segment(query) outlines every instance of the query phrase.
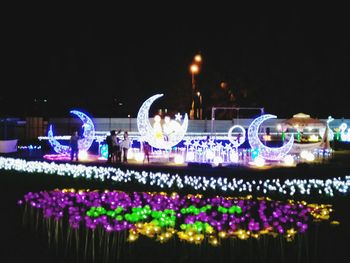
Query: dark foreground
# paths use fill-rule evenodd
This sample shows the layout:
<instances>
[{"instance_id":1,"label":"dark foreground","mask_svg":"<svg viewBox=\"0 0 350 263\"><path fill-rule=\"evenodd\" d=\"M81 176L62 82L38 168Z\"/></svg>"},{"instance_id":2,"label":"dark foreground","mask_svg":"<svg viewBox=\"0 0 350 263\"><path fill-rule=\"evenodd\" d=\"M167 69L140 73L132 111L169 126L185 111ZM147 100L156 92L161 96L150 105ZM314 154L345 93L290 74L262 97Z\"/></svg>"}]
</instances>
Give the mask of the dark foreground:
<instances>
[{"instance_id":1,"label":"dark foreground","mask_svg":"<svg viewBox=\"0 0 350 263\"><path fill-rule=\"evenodd\" d=\"M105 252L101 250L98 255L95 255L96 262L247 262L339 262L348 256L348 241L350 230L349 196L338 196L333 198L321 197L308 197L308 202L323 203L329 203L333 205L335 210L333 220L340 221L340 225L334 226L326 222L312 224L307 233L298 237L292 242L287 242L279 237L266 239L241 241L239 240L223 242L221 246L215 247L208 245L193 245L173 240L165 244L161 244L151 239L143 238L134 243L125 243L107 253L115 253L106 257ZM115 189L127 191L154 191L158 189L129 185L114 185L92 181L88 181L44 175L33 175L4 171L0 171L1 226L1 262L91 262L91 257L84 258L81 252L78 256L74 251L49 245L45 234L22 224L23 208L16 203L29 191L34 192L58 188L97 189ZM175 170L181 174L186 173L214 176L218 174L222 176L254 177L258 178L262 176L273 177L286 177L299 175L300 177L317 176L321 178L339 176L350 174L347 166L335 161L324 166L320 165L314 166L304 165L291 169L274 169L267 171L255 171L237 167L212 169L208 167L200 167L162 168L171 172ZM150 166L146 169L158 170L162 167ZM274 199L286 199L275 195ZM139 169L136 165L132 169ZM297 197L300 201L302 197Z\"/></svg>"}]
</instances>

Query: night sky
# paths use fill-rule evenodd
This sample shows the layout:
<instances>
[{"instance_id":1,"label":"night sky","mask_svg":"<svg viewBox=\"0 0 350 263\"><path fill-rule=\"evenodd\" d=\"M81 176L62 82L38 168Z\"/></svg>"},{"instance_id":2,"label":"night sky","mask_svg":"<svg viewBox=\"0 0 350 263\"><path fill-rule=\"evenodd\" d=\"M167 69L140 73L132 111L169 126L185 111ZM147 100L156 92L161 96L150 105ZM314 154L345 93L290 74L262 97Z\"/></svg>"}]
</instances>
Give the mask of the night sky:
<instances>
[{"instance_id":1,"label":"night sky","mask_svg":"<svg viewBox=\"0 0 350 263\"><path fill-rule=\"evenodd\" d=\"M198 88L203 95L205 115L209 116L211 106L264 107L266 112L286 119L299 112L309 113L312 117L325 118L331 115L336 118L350 118L347 104L349 99L344 93L349 90L350 52L349 16L344 8L314 7L310 8L292 7L276 9L265 7L247 8L211 8L196 12L174 9L169 5L160 11L137 8L107 8L98 11L90 6L89 11L78 8L72 9L68 7L42 9L33 7L9 10L2 38L5 69L3 73L0 98L0 116L18 117L33 116L56 117L67 117L71 109L80 108L95 117L135 117L143 101L156 93L164 93L164 97L155 103L153 109L166 108L171 112L189 112L191 96L191 78L189 67L195 54L200 53L203 58L202 69L196 77ZM226 83L225 90L219 86L222 82Z\"/></svg>"}]
</instances>

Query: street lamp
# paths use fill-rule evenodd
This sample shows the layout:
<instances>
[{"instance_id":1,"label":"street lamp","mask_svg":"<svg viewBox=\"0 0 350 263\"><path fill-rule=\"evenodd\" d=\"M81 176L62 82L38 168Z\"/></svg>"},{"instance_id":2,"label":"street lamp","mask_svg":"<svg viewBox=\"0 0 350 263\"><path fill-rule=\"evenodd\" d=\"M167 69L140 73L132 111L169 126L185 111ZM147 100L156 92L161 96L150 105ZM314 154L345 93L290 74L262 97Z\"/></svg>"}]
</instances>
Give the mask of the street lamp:
<instances>
[{"instance_id":1,"label":"street lamp","mask_svg":"<svg viewBox=\"0 0 350 263\"><path fill-rule=\"evenodd\" d=\"M190 67L190 71L192 75L192 90L194 91L196 87L195 84L195 79L194 75L199 73L199 66L196 64L192 64Z\"/></svg>"},{"instance_id":2,"label":"street lamp","mask_svg":"<svg viewBox=\"0 0 350 263\"><path fill-rule=\"evenodd\" d=\"M200 54L196 54L198 55L195 55L194 60L196 63L201 63L202 62L202 58Z\"/></svg>"},{"instance_id":3,"label":"street lamp","mask_svg":"<svg viewBox=\"0 0 350 263\"><path fill-rule=\"evenodd\" d=\"M195 75L199 73L201 64L202 62L202 58L200 54L198 54L194 56L192 64L190 66L190 71L192 78L192 93L191 91L192 97L192 101L190 113L190 119L202 119L202 113L201 115L202 109L202 98L196 86ZM199 109L195 107L195 97L196 95L198 96L200 103ZM196 93L197 90L197 94Z\"/></svg>"}]
</instances>

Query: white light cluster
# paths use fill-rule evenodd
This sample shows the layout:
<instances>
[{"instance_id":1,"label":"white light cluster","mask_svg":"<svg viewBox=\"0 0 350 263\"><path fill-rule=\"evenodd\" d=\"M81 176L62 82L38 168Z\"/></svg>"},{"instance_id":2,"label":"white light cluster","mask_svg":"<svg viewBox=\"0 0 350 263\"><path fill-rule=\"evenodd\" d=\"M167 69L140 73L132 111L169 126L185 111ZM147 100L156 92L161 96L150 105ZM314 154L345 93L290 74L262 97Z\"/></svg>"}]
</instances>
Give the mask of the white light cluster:
<instances>
[{"instance_id":1,"label":"white light cluster","mask_svg":"<svg viewBox=\"0 0 350 263\"><path fill-rule=\"evenodd\" d=\"M212 163L210 164L216 165L219 163L226 163L235 162L235 163L239 162L239 157L240 153L238 152L237 145L239 144L234 145L230 143L226 143L223 146L223 142L212 139L206 140L200 141L202 140L193 140L193 141L186 139L184 143L185 147L186 157L185 156L186 162ZM240 154L243 155L243 153Z\"/></svg>"},{"instance_id":2,"label":"white light cluster","mask_svg":"<svg viewBox=\"0 0 350 263\"><path fill-rule=\"evenodd\" d=\"M210 189L233 193L242 193L246 192L253 193L277 193L283 195L289 195L291 196L295 194L306 195L312 194L333 196L336 194L350 194L350 175L340 177L325 179L287 179L283 181L279 179L267 179L258 181L238 179L234 178L230 179L218 176L218 177L193 176L187 175L181 176L174 174L160 172L144 171L137 171L128 169L124 171L119 168L112 167L96 166L87 166L80 164L63 163L59 164L53 162L33 161L28 161L19 159L0 157L0 170L13 170L28 173L36 173L53 174L63 176L69 176L75 178L97 179L102 181L107 180L111 180L117 183L126 183L131 182L160 187L161 189L167 188L172 190L185 188L190 190L203 191Z\"/></svg>"}]
</instances>

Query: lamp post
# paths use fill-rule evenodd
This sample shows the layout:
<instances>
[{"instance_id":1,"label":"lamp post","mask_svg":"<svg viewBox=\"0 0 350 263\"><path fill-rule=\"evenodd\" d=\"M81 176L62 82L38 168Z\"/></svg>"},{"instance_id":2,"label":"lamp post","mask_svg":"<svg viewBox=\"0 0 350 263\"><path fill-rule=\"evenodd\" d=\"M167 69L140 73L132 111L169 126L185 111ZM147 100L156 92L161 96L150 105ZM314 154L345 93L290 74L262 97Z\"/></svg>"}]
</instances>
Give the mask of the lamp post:
<instances>
[{"instance_id":1,"label":"lamp post","mask_svg":"<svg viewBox=\"0 0 350 263\"><path fill-rule=\"evenodd\" d=\"M197 94L199 101L199 109L197 108L196 116L201 120L202 120L202 96L200 92L198 90Z\"/></svg>"},{"instance_id":2,"label":"lamp post","mask_svg":"<svg viewBox=\"0 0 350 263\"><path fill-rule=\"evenodd\" d=\"M199 73L202 60L202 58L200 54L196 54L198 55L195 55L192 63L190 66L190 71L192 78L191 85L192 83L192 90L191 92L192 96L192 100L190 114L190 119L202 119L202 98L197 88L195 79L195 75ZM199 109L195 107L195 96L197 95L199 99Z\"/></svg>"},{"instance_id":3,"label":"lamp post","mask_svg":"<svg viewBox=\"0 0 350 263\"><path fill-rule=\"evenodd\" d=\"M131 130L131 116L129 113L128 116L127 116L129 120L129 133Z\"/></svg>"},{"instance_id":4,"label":"lamp post","mask_svg":"<svg viewBox=\"0 0 350 263\"><path fill-rule=\"evenodd\" d=\"M192 91L194 92L196 88L195 79L194 75L199 73L199 66L196 64L192 64L190 67L190 71L192 75Z\"/></svg>"}]
</instances>

